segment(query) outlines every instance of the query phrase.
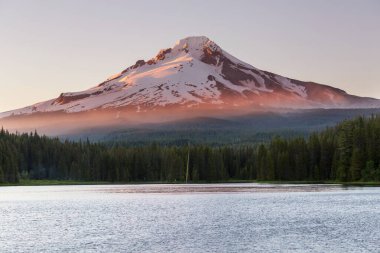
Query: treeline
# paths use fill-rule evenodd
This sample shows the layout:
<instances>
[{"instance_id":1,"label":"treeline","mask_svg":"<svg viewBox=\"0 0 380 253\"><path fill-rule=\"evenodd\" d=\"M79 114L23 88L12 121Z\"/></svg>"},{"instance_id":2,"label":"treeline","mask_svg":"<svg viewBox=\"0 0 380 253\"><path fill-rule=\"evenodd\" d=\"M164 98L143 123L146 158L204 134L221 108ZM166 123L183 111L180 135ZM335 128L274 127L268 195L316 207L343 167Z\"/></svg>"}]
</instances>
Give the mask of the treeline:
<instances>
[{"instance_id":1,"label":"treeline","mask_svg":"<svg viewBox=\"0 0 380 253\"><path fill-rule=\"evenodd\" d=\"M231 146L212 147L203 145L189 146L162 146L155 144L140 147L116 146L111 147L96 143L84 142L62 142L58 139L40 136L36 133L26 134L11 134L2 129L0 133L0 182L17 183L21 178L32 179L82 180L95 181L124 182L142 182L147 181L180 182L185 181L188 156L189 154L189 180L193 182L205 182L235 180L270 180L299 181L303 180L318 181L332 180L341 181L380 181L380 117L373 116L369 118L360 117L354 120L347 120L332 128L327 129L319 133L312 134L307 138L298 138L286 139L278 137L274 138L268 143L257 145Z\"/></svg>"}]
</instances>

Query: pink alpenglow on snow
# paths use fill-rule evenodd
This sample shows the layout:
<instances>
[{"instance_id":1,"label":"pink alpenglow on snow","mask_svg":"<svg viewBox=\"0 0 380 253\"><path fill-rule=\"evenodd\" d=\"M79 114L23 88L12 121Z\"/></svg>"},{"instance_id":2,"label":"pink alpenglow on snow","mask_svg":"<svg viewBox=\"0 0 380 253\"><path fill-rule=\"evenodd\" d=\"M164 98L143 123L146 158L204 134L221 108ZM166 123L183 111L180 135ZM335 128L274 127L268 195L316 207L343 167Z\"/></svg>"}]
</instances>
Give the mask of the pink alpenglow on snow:
<instances>
[{"instance_id":1,"label":"pink alpenglow on snow","mask_svg":"<svg viewBox=\"0 0 380 253\"><path fill-rule=\"evenodd\" d=\"M142 110L147 111L172 108L205 108L224 109L232 107L238 108L263 109L288 108L296 109L313 108L371 108L380 106L379 100L351 95L342 90L330 86L296 80L258 69L230 55L208 37L200 36L198 37L188 37L179 41L171 48L159 51L157 56L147 61L140 60L120 73L113 75L101 84L81 92L62 93L59 97L17 110L1 113L0 117L50 112L59 112L72 113L116 109L126 109L138 112Z\"/></svg>"}]
</instances>

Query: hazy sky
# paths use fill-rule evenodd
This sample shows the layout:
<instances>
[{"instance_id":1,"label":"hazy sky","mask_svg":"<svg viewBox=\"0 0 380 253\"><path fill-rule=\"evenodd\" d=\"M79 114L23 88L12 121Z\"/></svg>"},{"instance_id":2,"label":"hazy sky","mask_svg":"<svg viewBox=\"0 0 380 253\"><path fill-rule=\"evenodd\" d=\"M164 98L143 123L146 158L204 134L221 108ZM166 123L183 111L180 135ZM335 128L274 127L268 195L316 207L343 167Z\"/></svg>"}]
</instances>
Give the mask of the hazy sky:
<instances>
[{"instance_id":1,"label":"hazy sky","mask_svg":"<svg viewBox=\"0 0 380 253\"><path fill-rule=\"evenodd\" d=\"M56 97L62 92L83 90L96 85L111 75L119 72L140 59L148 59L154 57L160 49L170 47L179 39L193 35L203 35L207 36L233 55L259 68L302 80L319 82L341 88L353 94L380 98L380 0L316 0L312 1L300 0L255 1L251 0L135 0L131 1L111 0L24 0L0 0L0 111L13 109Z\"/></svg>"}]
</instances>

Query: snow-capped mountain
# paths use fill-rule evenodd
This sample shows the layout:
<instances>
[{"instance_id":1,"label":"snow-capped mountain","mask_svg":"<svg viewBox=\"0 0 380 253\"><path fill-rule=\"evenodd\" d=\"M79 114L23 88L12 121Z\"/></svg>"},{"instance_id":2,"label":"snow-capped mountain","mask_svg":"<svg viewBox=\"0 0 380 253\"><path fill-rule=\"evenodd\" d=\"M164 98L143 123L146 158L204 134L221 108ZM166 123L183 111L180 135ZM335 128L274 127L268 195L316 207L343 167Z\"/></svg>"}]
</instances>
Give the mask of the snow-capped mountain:
<instances>
[{"instance_id":1,"label":"snow-capped mountain","mask_svg":"<svg viewBox=\"0 0 380 253\"><path fill-rule=\"evenodd\" d=\"M303 82L258 69L230 55L215 43L206 37L188 37L177 42L173 47L160 51L157 56L147 61L140 60L120 73L112 76L102 83L90 89L80 92L63 93L57 98L20 109L0 114L0 117L48 112L56 112L60 111L69 113L108 109L128 108L137 111L176 107L189 108L193 109L202 107L215 108L239 107L266 108L351 108L380 107L379 100L354 96L336 88L311 82Z\"/></svg>"}]
</instances>

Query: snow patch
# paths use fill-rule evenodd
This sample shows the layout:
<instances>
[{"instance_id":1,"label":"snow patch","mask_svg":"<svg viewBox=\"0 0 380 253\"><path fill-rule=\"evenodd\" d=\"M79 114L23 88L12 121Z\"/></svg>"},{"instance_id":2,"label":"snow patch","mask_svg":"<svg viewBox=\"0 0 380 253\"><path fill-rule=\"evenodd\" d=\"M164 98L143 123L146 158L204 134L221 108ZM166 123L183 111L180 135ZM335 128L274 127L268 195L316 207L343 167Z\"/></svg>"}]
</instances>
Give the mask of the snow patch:
<instances>
[{"instance_id":1,"label":"snow patch","mask_svg":"<svg viewBox=\"0 0 380 253\"><path fill-rule=\"evenodd\" d=\"M292 83L290 79L277 75L276 74L275 78L280 84L282 87L283 88L289 91L297 94L303 98L307 98L307 92L305 87L303 86Z\"/></svg>"}]
</instances>

